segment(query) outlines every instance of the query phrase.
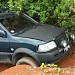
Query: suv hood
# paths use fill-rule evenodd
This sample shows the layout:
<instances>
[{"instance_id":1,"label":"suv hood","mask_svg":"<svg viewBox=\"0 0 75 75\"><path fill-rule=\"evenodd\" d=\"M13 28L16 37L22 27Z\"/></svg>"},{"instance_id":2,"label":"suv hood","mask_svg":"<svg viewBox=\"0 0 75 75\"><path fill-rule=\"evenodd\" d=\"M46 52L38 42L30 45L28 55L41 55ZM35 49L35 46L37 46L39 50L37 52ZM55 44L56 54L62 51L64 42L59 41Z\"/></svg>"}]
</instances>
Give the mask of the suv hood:
<instances>
[{"instance_id":1,"label":"suv hood","mask_svg":"<svg viewBox=\"0 0 75 75\"><path fill-rule=\"evenodd\" d=\"M47 42L51 41L52 40L59 35L64 31L64 28L60 28L49 25L43 25L41 26L37 26L37 27L24 32L16 36L24 37L31 38L32 38L40 40Z\"/></svg>"}]
</instances>

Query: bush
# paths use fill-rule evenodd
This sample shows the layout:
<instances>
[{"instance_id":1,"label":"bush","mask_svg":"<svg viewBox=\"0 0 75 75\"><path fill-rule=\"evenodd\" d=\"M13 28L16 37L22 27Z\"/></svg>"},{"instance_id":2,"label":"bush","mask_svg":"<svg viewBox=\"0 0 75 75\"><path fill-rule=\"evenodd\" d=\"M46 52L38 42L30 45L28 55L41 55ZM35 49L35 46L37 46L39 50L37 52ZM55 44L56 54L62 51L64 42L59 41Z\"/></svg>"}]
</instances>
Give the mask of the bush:
<instances>
[{"instance_id":1,"label":"bush","mask_svg":"<svg viewBox=\"0 0 75 75\"><path fill-rule=\"evenodd\" d=\"M5 5L10 7L10 11L13 10L17 10L18 12L22 11L30 16L34 18L42 23L48 23L52 25L63 26L67 26L69 30L70 33L71 31L71 33L75 31L75 0L8 0L4 1L0 0L0 7L4 6Z\"/></svg>"}]
</instances>

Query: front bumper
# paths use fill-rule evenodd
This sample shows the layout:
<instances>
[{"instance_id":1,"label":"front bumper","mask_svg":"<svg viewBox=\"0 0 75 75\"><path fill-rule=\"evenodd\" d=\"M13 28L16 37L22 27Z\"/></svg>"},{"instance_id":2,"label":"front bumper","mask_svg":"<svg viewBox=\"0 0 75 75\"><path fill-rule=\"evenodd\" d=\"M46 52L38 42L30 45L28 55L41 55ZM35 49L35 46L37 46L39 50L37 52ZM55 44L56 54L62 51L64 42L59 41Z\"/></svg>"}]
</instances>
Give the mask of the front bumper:
<instances>
[{"instance_id":1,"label":"front bumper","mask_svg":"<svg viewBox=\"0 0 75 75\"><path fill-rule=\"evenodd\" d=\"M39 62L40 60L40 64L43 63L53 63L59 60L60 59L69 51L70 45L69 45L64 48L58 48L47 53L48 52L44 53L36 53L36 57L37 55Z\"/></svg>"}]
</instances>

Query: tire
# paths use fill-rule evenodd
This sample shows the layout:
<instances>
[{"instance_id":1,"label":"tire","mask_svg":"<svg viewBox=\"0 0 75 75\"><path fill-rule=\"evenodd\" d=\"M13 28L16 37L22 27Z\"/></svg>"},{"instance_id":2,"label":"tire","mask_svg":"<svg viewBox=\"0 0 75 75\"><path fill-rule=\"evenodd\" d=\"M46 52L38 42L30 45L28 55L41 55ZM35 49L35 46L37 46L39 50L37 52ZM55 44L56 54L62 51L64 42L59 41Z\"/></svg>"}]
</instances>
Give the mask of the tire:
<instances>
[{"instance_id":1,"label":"tire","mask_svg":"<svg viewBox=\"0 0 75 75\"><path fill-rule=\"evenodd\" d=\"M38 65L32 58L28 57L24 57L20 59L19 59L16 64L17 65L25 64L29 65L33 68L39 67L38 66Z\"/></svg>"}]
</instances>

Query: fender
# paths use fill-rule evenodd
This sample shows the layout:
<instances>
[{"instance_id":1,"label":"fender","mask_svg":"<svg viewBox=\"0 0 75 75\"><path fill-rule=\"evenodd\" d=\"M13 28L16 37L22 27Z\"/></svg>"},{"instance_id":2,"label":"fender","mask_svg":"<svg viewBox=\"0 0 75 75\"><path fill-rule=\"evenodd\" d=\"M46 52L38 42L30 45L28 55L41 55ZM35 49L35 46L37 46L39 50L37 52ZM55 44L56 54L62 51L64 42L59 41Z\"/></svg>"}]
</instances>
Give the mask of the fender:
<instances>
[{"instance_id":1,"label":"fender","mask_svg":"<svg viewBox=\"0 0 75 75\"><path fill-rule=\"evenodd\" d=\"M38 62L39 65L40 63L40 62L36 55L36 52L33 52L32 50L25 48L19 48L15 50L12 56L12 63L14 66L15 62L15 56L20 53L24 53L30 56L37 62Z\"/></svg>"}]
</instances>

